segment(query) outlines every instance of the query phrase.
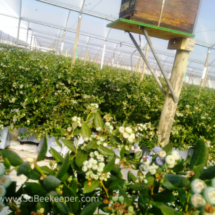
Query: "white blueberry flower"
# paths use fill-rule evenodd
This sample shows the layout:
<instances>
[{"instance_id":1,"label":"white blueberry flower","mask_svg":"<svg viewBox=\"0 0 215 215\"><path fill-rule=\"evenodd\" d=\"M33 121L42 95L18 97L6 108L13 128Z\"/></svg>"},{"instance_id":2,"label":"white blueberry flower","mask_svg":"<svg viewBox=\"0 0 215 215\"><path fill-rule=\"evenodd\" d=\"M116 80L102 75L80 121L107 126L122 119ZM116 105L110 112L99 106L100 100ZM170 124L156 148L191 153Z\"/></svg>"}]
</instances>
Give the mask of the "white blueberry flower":
<instances>
[{"instance_id":1,"label":"white blueberry flower","mask_svg":"<svg viewBox=\"0 0 215 215\"><path fill-rule=\"evenodd\" d=\"M67 130L69 132L73 131L72 130L72 127L68 127Z\"/></svg>"},{"instance_id":2,"label":"white blueberry flower","mask_svg":"<svg viewBox=\"0 0 215 215\"><path fill-rule=\"evenodd\" d=\"M114 128L111 124L109 127L109 128L111 132Z\"/></svg>"},{"instance_id":3,"label":"white blueberry flower","mask_svg":"<svg viewBox=\"0 0 215 215\"><path fill-rule=\"evenodd\" d=\"M149 172L153 175L157 174L156 173L156 169L152 166L149 167Z\"/></svg>"},{"instance_id":4,"label":"white blueberry flower","mask_svg":"<svg viewBox=\"0 0 215 215\"><path fill-rule=\"evenodd\" d=\"M84 161L83 164L85 166L87 166L88 162L89 161Z\"/></svg>"},{"instance_id":5,"label":"white blueberry flower","mask_svg":"<svg viewBox=\"0 0 215 215\"><path fill-rule=\"evenodd\" d=\"M133 151L134 150L134 146L131 146L131 150Z\"/></svg>"},{"instance_id":6,"label":"white blueberry flower","mask_svg":"<svg viewBox=\"0 0 215 215\"><path fill-rule=\"evenodd\" d=\"M133 206L129 206L128 208L128 212L133 212L134 210Z\"/></svg>"},{"instance_id":7,"label":"white blueberry flower","mask_svg":"<svg viewBox=\"0 0 215 215\"><path fill-rule=\"evenodd\" d=\"M99 154L98 151L95 151L94 154L96 156L100 155Z\"/></svg>"},{"instance_id":8,"label":"white blueberry flower","mask_svg":"<svg viewBox=\"0 0 215 215\"><path fill-rule=\"evenodd\" d=\"M106 122L105 125L108 127L111 125L110 122Z\"/></svg>"},{"instance_id":9,"label":"white blueberry flower","mask_svg":"<svg viewBox=\"0 0 215 215\"><path fill-rule=\"evenodd\" d=\"M126 140L129 136L129 134L125 132L124 131L123 136Z\"/></svg>"},{"instance_id":10,"label":"white blueberry flower","mask_svg":"<svg viewBox=\"0 0 215 215\"><path fill-rule=\"evenodd\" d=\"M99 176L98 175L94 175L94 179L97 180L99 179Z\"/></svg>"},{"instance_id":11,"label":"white blueberry flower","mask_svg":"<svg viewBox=\"0 0 215 215\"><path fill-rule=\"evenodd\" d=\"M119 198L117 196L113 196L112 199L114 202L117 202Z\"/></svg>"},{"instance_id":12,"label":"white blueberry flower","mask_svg":"<svg viewBox=\"0 0 215 215\"><path fill-rule=\"evenodd\" d=\"M93 165L95 165L99 162L98 161L94 159L92 162Z\"/></svg>"},{"instance_id":13,"label":"white blueberry flower","mask_svg":"<svg viewBox=\"0 0 215 215\"><path fill-rule=\"evenodd\" d=\"M97 170L99 172L103 172L103 167L99 166Z\"/></svg>"},{"instance_id":14,"label":"white blueberry flower","mask_svg":"<svg viewBox=\"0 0 215 215\"><path fill-rule=\"evenodd\" d=\"M145 182L143 183L148 183L148 180L146 179L142 180Z\"/></svg>"},{"instance_id":15,"label":"white blueberry flower","mask_svg":"<svg viewBox=\"0 0 215 215\"><path fill-rule=\"evenodd\" d=\"M133 143L135 139L131 134L128 138L129 143Z\"/></svg>"},{"instance_id":16,"label":"white blueberry flower","mask_svg":"<svg viewBox=\"0 0 215 215\"><path fill-rule=\"evenodd\" d=\"M162 150L158 152L159 157L163 158L166 157L166 152L163 150Z\"/></svg>"},{"instance_id":17,"label":"white blueberry flower","mask_svg":"<svg viewBox=\"0 0 215 215\"><path fill-rule=\"evenodd\" d=\"M96 131L101 131L102 130L101 127L96 127Z\"/></svg>"},{"instance_id":18,"label":"white blueberry flower","mask_svg":"<svg viewBox=\"0 0 215 215\"><path fill-rule=\"evenodd\" d=\"M105 163L99 163L99 167L105 168L103 167L105 167Z\"/></svg>"},{"instance_id":19,"label":"white blueberry flower","mask_svg":"<svg viewBox=\"0 0 215 215\"><path fill-rule=\"evenodd\" d=\"M88 140L89 142L89 138L87 137L85 137L84 140L85 141L87 142Z\"/></svg>"},{"instance_id":20,"label":"white blueberry flower","mask_svg":"<svg viewBox=\"0 0 215 215\"><path fill-rule=\"evenodd\" d=\"M92 168L92 163L89 163L85 166L90 169Z\"/></svg>"},{"instance_id":21,"label":"white blueberry flower","mask_svg":"<svg viewBox=\"0 0 215 215\"><path fill-rule=\"evenodd\" d=\"M132 133L132 129L130 127L126 127L125 130L128 134L131 134Z\"/></svg>"},{"instance_id":22,"label":"white blueberry flower","mask_svg":"<svg viewBox=\"0 0 215 215\"><path fill-rule=\"evenodd\" d=\"M72 121L75 121L73 122L77 121L77 117L75 115L73 118L72 116Z\"/></svg>"},{"instance_id":23,"label":"white blueberry flower","mask_svg":"<svg viewBox=\"0 0 215 215\"><path fill-rule=\"evenodd\" d=\"M98 166L95 164L93 164L92 167L93 170L97 170Z\"/></svg>"},{"instance_id":24,"label":"white blueberry flower","mask_svg":"<svg viewBox=\"0 0 215 215\"><path fill-rule=\"evenodd\" d=\"M24 86L22 83L20 86L20 88L21 90Z\"/></svg>"},{"instance_id":25,"label":"white blueberry flower","mask_svg":"<svg viewBox=\"0 0 215 215\"><path fill-rule=\"evenodd\" d=\"M123 134L125 132L125 128L121 126L119 129L119 132Z\"/></svg>"},{"instance_id":26,"label":"white blueberry flower","mask_svg":"<svg viewBox=\"0 0 215 215\"><path fill-rule=\"evenodd\" d=\"M175 163L175 157L171 155L168 155L165 160L168 166L169 165L174 165Z\"/></svg>"},{"instance_id":27,"label":"white blueberry flower","mask_svg":"<svg viewBox=\"0 0 215 215\"><path fill-rule=\"evenodd\" d=\"M100 145L101 143L101 141L97 141L97 144Z\"/></svg>"},{"instance_id":28,"label":"white blueberry flower","mask_svg":"<svg viewBox=\"0 0 215 215\"><path fill-rule=\"evenodd\" d=\"M103 143L103 146L106 147L109 145L107 143Z\"/></svg>"},{"instance_id":29,"label":"white blueberry flower","mask_svg":"<svg viewBox=\"0 0 215 215\"><path fill-rule=\"evenodd\" d=\"M94 153L92 151L90 154L91 159L92 158L94 157Z\"/></svg>"},{"instance_id":30,"label":"white blueberry flower","mask_svg":"<svg viewBox=\"0 0 215 215\"><path fill-rule=\"evenodd\" d=\"M88 170L87 166L83 166L82 169L83 172L86 172Z\"/></svg>"},{"instance_id":31,"label":"white blueberry flower","mask_svg":"<svg viewBox=\"0 0 215 215\"><path fill-rule=\"evenodd\" d=\"M128 152L129 148L126 144L125 149L126 150L127 150Z\"/></svg>"},{"instance_id":32,"label":"white blueberry flower","mask_svg":"<svg viewBox=\"0 0 215 215\"><path fill-rule=\"evenodd\" d=\"M105 138L103 137L99 137L99 139L101 142L105 141Z\"/></svg>"},{"instance_id":33,"label":"white blueberry flower","mask_svg":"<svg viewBox=\"0 0 215 215\"><path fill-rule=\"evenodd\" d=\"M181 157L178 151L172 151L171 155L172 153L172 155L175 159L176 160L180 160L181 158Z\"/></svg>"}]
</instances>

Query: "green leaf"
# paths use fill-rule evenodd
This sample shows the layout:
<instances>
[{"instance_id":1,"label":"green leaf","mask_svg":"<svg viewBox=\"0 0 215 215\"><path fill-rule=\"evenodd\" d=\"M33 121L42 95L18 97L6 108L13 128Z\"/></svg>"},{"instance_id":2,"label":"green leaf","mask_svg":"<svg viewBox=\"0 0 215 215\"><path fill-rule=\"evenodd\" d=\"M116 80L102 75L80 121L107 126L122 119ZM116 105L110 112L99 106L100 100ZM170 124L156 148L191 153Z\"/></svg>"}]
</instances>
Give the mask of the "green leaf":
<instances>
[{"instance_id":1,"label":"green leaf","mask_svg":"<svg viewBox=\"0 0 215 215\"><path fill-rule=\"evenodd\" d=\"M123 186L125 182L125 180L123 179L116 179L118 180L114 180L108 187L108 190L114 190L118 188L118 186L124 187Z\"/></svg>"},{"instance_id":2,"label":"green leaf","mask_svg":"<svg viewBox=\"0 0 215 215\"><path fill-rule=\"evenodd\" d=\"M105 165L103 172L104 173L110 172L115 166L115 157L114 157L106 164L108 165Z\"/></svg>"},{"instance_id":3,"label":"green leaf","mask_svg":"<svg viewBox=\"0 0 215 215\"><path fill-rule=\"evenodd\" d=\"M70 157L69 153L67 153L63 161L62 165L61 165L59 170L58 171L57 175L55 176L60 179L61 179L61 176L62 178L67 171L69 167L70 161Z\"/></svg>"},{"instance_id":4,"label":"green leaf","mask_svg":"<svg viewBox=\"0 0 215 215\"><path fill-rule=\"evenodd\" d=\"M121 159L123 159L125 154L125 148L124 145L121 149L120 154Z\"/></svg>"},{"instance_id":5,"label":"green leaf","mask_svg":"<svg viewBox=\"0 0 215 215\"><path fill-rule=\"evenodd\" d=\"M7 168L5 169L9 169L11 165L7 157L6 159L5 157L4 162L4 166Z\"/></svg>"},{"instance_id":6,"label":"green leaf","mask_svg":"<svg viewBox=\"0 0 215 215\"><path fill-rule=\"evenodd\" d=\"M175 210L175 209L169 207L163 203L159 202L152 202L152 204L153 206L158 208L162 213L164 215L183 215L183 213Z\"/></svg>"},{"instance_id":7,"label":"green leaf","mask_svg":"<svg viewBox=\"0 0 215 215\"><path fill-rule=\"evenodd\" d=\"M30 162L26 162L22 163L19 167L17 171L17 176L19 176L23 174L24 175L28 177L28 176L31 172L31 167L29 163Z\"/></svg>"},{"instance_id":8,"label":"green leaf","mask_svg":"<svg viewBox=\"0 0 215 215\"><path fill-rule=\"evenodd\" d=\"M28 195L32 196L36 195L41 196L46 196L47 194L47 193L41 185L33 182L26 182L24 185L24 189L27 193Z\"/></svg>"},{"instance_id":9,"label":"green leaf","mask_svg":"<svg viewBox=\"0 0 215 215\"><path fill-rule=\"evenodd\" d=\"M200 177L200 179L205 180L210 180L214 178L215 176L215 166L210 166L212 167L208 167L207 169L204 169Z\"/></svg>"},{"instance_id":10,"label":"green leaf","mask_svg":"<svg viewBox=\"0 0 215 215\"><path fill-rule=\"evenodd\" d=\"M60 140L55 139L55 141L60 148L62 148L62 144L58 141Z\"/></svg>"},{"instance_id":11,"label":"green leaf","mask_svg":"<svg viewBox=\"0 0 215 215\"><path fill-rule=\"evenodd\" d=\"M111 146L115 146L120 145L122 144L121 140L117 137L113 135L110 137L110 142Z\"/></svg>"},{"instance_id":12,"label":"green leaf","mask_svg":"<svg viewBox=\"0 0 215 215\"><path fill-rule=\"evenodd\" d=\"M51 191L55 190L61 183L61 181L57 178L55 176L49 175L51 176L47 176L43 181L43 184L46 189L46 190Z\"/></svg>"},{"instance_id":13,"label":"green leaf","mask_svg":"<svg viewBox=\"0 0 215 215\"><path fill-rule=\"evenodd\" d=\"M83 162L87 160L88 158L88 153L87 153L83 151L79 151L77 155L76 154L75 162L79 168L80 167L83 166Z\"/></svg>"},{"instance_id":14,"label":"green leaf","mask_svg":"<svg viewBox=\"0 0 215 215\"><path fill-rule=\"evenodd\" d=\"M48 175L51 174L52 169L51 171L48 166L40 166L40 168L43 172L44 173Z\"/></svg>"},{"instance_id":15,"label":"green leaf","mask_svg":"<svg viewBox=\"0 0 215 215\"><path fill-rule=\"evenodd\" d=\"M98 148L98 150L102 155L107 156L114 156L115 155L114 151L100 145Z\"/></svg>"},{"instance_id":16,"label":"green leaf","mask_svg":"<svg viewBox=\"0 0 215 215\"><path fill-rule=\"evenodd\" d=\"M60 201L55 202L56 205L58 209L62 214L63 215L69 215L70 213L68 208L64 203L59 200Z\"/></svg>"},{"instance_id":17,"label":"green leaf","mask_svg":"<svg viewBox=\"0 0 215 215\"><path fill-rule=\"evenodd\" d=\"M166 191L161 192L153 195L153 198L155 201L162 202L166 203L175 201L175 197L172 193L172 191L170 191L166 190Z\"/></svg>"},{"instance_id":18,"label":"green leaf","mask_svg":"<svg viewBox=\"0 0 215 215\"><path fill-rule=\"evenodd\" d=\"M66 147L73 152L76 152L76 149L74 145L74 142L69 140L61 139L61 140Z\"/></svg>"},{"instance_id":19,"label":"green leaf","mask_svg":"<svg viewBox=\"0 0 215 215\"><path fill-rule=\"evenodd\" d=\"M64 183L63 192L64 199L67 200L67 204L70 210L70 212L75 213L78 211L79 207L79 202L77 194L76 195L76 190L74 190L70 187L67 186L66 183ZM66 199L69 198L69 199L72 198L72 201Z\"/></svg>"},{"instance_id":20,"label":"green leaf","mask_svg":"<svg viewBox=\"0 0 215 215\"><path fill-rule=\"evenodd\" d=\"M21 165L23 162L23 161L19 155L13 151L6 149L2 151L1 150L1 154L3 158L3 159L7 158L11 165L16 167L17 166Z\"/></svg>"},{"instance_id":21,"label":"green leaf","mask_svg":"<svg viewBox=\"0 0 215 215\"><path fill-rule=\"evenodd\" d=\"M88 119L87 124L88 125L92 125L94 120L94 114L91 114Z\"/></svg>"},{"instance_id":22,"label":"green leaf","mask_svg":"<svg viewBox=\"0 0 215 215\"><path fill-rule=\"evenodd\" d=\"M197 178L201 175L206 164L208 159L208 153L209 155L208 149L209 148L205 145L204 140L200 140L196 145L194 151L191 161L190 165L190 169L193 170L195 174L194 175L192 178L192 180Z\"/></svg>"},{"instance_id":23,"label":"green leaf","mask_svg":"<svg viewBox=\"0 0 215 215\"><path fill-rule=\"evenodd\" d=\"M97 142L95 141L91 141L90 144L89 142L85 148L86 150L97 149L98 147Z\"/></svg>"},{"instance_id":24,"label":"green leaf","mask_svg":"<svg viewBox=\"0 0 215 215\"><path fill-rule=\"evenodd\" d=\"M83 194L84 193L88 193L92 192L97 188L99 187L99 183L101 183L97 180L93 180L93 181L88 182L90 181L85 181L84 186ZM90 185L88 184L91 183Z\"/></svg>"},{"instance_id":25,"label":"green leaf","mask_svg":"<svg viewBox=\"0 0 215 215\"><path fill-rule=\"evenodd\" d=\"M124 202L125 206L130 206L131 204L131 202L128 197L128 195L118 184L119 196L123 196L124 198Z\"/></svg>"},{"instance_id":26,"label":"green leaf","mask_svg":"<svg viewBox=\"0 0 215 215\"><path fill-rule=\"evenodd\" d=\"M145 214L146 208L146 204L147 206L148 200L147 202L145 198L142 197L144 196L140 195L138 201L138 205L142 213Z\"/></svg>"},{"instance_id":27,"label":"green leaf","mask_svg":"<svg viewBox=\"0 0 215 215\"><path fill-rule=\"evenodd\" d=\"M104 129L104 122L100 114L98 112L96 113L95 114L94 119L94 123L95 127L100 127L102 132Z\"/></svg>"},{"instance_id":28,"label":"green leaf","mask_svg":"<svg viewBox=\"0 0 215 215\"><path fill-rule=\"evenodd\" d=\"M142 151L140 151L134 154L136 155L134 156L135 160L139 160L142 156Z\"/></svg>"},{"instance_id":29,"label":"green leaf","mask_svg":"<svg viewBox=\"0 0 215 215\"><path fill-rule=\"evenodd\" d=\"M136 183L134 184L129 186L129 188L135 190L139 190L139 191L144 189L147 190L149 189L149 186L147 184L143 183Z\"/></svg>"},{"instance_id":30,"label":"green leaf","mask_svg":"<svg viewBox=\"0 0 215 215\"><path fill-rule=\"evenodd\" d=\"M169 154L172 152L173 148L173 144L171 143L168 144L163 148L166 153Z\"/></svg>"},{"instance_id":31,"label":"green leaf","mask_svg":"<svg viewBox=\"0 0 215 215\"><path fill-rule=\"evenodd\" d=\"M127 176L128 180L129 181L133 181L131 182L136 183L137 178L133 175L134 174L130 172L132 171L129 171Z\"/></svg>"},{"instance_id":32,"label":"green leaf","mask_svg":"<svg viewBox=\"0 0 215 215\"><path fill-rule=\"evenodd\" d=\"M186 178L182 176L170 174L166 174L164 177L163 186L170 190L177 190L178 188L182 188L189 187L190 183L190 181Z\"/></svg>"},{"instance_id":33,"label":"green leaf","mask_svg":"<svg viewBox=\"0 0 215 215\"><path fill-rule=\"evenodd\" d=\"M48 150L47 141L47 135L45 135L43 144L37 158L37 161L40 161L45 159L46 158L47 148Z\"/></svg>"},{"instance_id":34,"label":"green leaf","mask_svg":"<svg viewBox=\"0 0 215 215\"><path fill-rule=\"evenodd\" d=\"M88 139L91 135L91 131L89 127L86 123L83 123L81 129L81 134L83 138L87 137Z\"/></svg>"},{"instance_id":35,"label":"green leaf","mask_svg":"<svg viewBox=\"0 0 215 215\"><path fill-rule=\"evenodd\" d=\"M53 157L57 162L63 162L63 158L55 149L51 147L49 151Z\"/></svg>"},{"instance_id":36,"label":"green leaf","mask_svg":"<svg viewBox=\"0 0 215 215\"><path fill-rule=\"evenodd\" d=\"M88 205L82 210L80 215L93 215L96 210L101 203L99 202L94 202Z\"/></svg>"}]
</instances>

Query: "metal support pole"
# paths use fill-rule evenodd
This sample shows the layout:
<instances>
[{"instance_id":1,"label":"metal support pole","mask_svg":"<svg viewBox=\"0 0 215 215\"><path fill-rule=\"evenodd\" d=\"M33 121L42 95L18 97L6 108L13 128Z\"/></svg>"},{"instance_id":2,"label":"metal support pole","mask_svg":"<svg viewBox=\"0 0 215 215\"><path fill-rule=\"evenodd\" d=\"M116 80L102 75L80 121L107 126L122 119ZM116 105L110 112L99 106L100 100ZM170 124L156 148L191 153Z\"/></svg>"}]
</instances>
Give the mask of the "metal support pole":
<instances>
[{"instance_id":1,"label":"metal support pole","mask_svg":"<svg viewBox=\"0 0 215 215\"><path fill-rule=\"evenodd\" d=\"M70 10L67 17L67 21L66 22L64 31L62 39L61 50L61 56L63 53L64 43L66 31L67 26L70 14L71 11Z\"/></svg>"},{"instance_id":2,"label":"metal support pole","mask_svg":"<svg viewBox=\"0 0 215 215\"><path fill-rule=\"evenodd\" d=\"M28 45L28 41L29 29L30 23L28 23L27 34L26 39L27 47Z\"/></svg>"},{"instance_id":3,"label":"metal support pole","mask_svg":"<svg viewBox=\"0 0 215 215\"><path fill-rule=\"evenodd\" d=\"M154 56L154 58L155 58L160 69L160 71L161 71L168 86L168 87L170 90L171 91L174 102L176 103L178 102L178 98L175 95L175 93L168 79L165 74L161 63L155 51L152 43L150 37L149 37L147 32L143 26L142 28L143 32L148 43Z\"/></svg>"},{"instance_id":4,"label":"metal support pole","mask_svg":"<svg viewBox=\"0 0 215 215\"><path fill-rule=\"evenodd\" d=\"M148 61L140 48L137 43L133 36L130 32L128 32L131 39L138 51L141 56L146 64L148 68L154 77L161 90L162 90L165 95L166 93L166 92L157 76L156 75Z\"/></svg>"},{"instance_id":5,"label":"metal support pole","mask_svg":"<svg viewBox=\"0 0 215 215\"><path fill-rule=\"evenodd\" d=\"M17 36L17 40L16 45L18 46L19 41L20 27L21 23L21 19L22 5L22 0L20 0L20 9L19 18L18 25Z\"/></svg>"},{"instance_id":6,"label":"metal support pole","mask_svg":"<svg viewBox=\"0 0 215 215\"><path fill-rule=\"evenodd\" d=\"M84 65L86 62L88 50L88 46L91 38L89 36L86 48L84 60Z\"/></svg>"},{"instance_id":7,"label":"metal support pole","mask_svg":"<svg viewBox=\"0 0 215 215\"><path fill-rule=\"evenodd\" d=\"M208 64L210 56L211 50L209 47L208 51L205 63L203 72L201 81L200 86L204 88L206 85L208 74Z\"/></svg>"},{"instance_id":8,"label":"metal support pole","mask_svg":"<svg viewBox=\"0 0 215 215\"><path fill-rule=\"evenodd\" d=\"M33 31L31 37L30 50L32 50L33 40Z\"/></svg>"},{"instance_id":9,"label":"metal support pole","mask_svg":"<svg viewBox=\"0 0 215 215\"><path fill-rule=\"evenodd\" d=\"M76 64L75 63L76 54L78 45L79 37L81 25L82 15L85 2L85 0L83 0L82 8L81 9L79 15L77 30L76 34L76 38L74 46L74 49L72 61L72 65Z\"/></svg>"},{"instance_id":10,"label":"metal support pole","mask_svg":"<svg viewBox=\"0 0 215 215\"><path fill-rule=\"evenodd\" d=\"M101 63L101 67L100 67L102 70L103 66L105 54L106 44L106 41L104 44L102 56Z\"/></svg>"}]
</instances>

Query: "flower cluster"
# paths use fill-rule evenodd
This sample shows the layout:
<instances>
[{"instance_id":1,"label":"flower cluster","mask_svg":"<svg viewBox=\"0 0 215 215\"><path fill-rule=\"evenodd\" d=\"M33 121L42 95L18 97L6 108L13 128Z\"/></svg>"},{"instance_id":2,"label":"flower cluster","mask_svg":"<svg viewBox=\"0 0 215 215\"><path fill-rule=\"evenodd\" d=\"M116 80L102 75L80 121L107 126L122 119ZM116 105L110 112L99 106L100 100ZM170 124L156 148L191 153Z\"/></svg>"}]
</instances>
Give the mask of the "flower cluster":
<instances>
[{"instance_id":1,"label":"flower cluster","mask_svg":"<svg viewBox=\"0 0 215 215\"><path fill-rule=\"evenodd\" d=\"M119 197L115 195L115 197L114 195L109 203L109 205L108 209L112 211L112 214L110 215L134 215L136 214L134 210L134 207L132 206L126 207L125 203L124 202L124 198L123 196L119 196Z\"/></svg>"},{"instance_id":2,"label":"flower cluster","mask_svg":"<svg viewBox=\"0 0 215 215\"><path fill-rule=\"evenodd\" d=\"M173 150L168 156L167 153L159 147L154 147L151 153L151 155L144 156L141 160L142 165L141 163L140 170L143 171L149 172L153 175L157 174L156 173L156 169L158 169L158 167L162 167L164 166L167 168L174 168L174 167L179 159L180 161L181 157L177 150L176 152Z\"/></svg>"},{"instance_id":3,"label":"flower cluster","mask_svg":"<svg viewBox=\"0 0 215 215\"><path fill-rule=\"evenodd\" d=\"M121 126L120 128L119 126L119 131L121 134L124 140L128 142L129 144L126 148L126 150L131 150L132 145L135 141L135 137L136 138L134 133L133 132L133 131L131 127L125 127Z\"/></svg>"},{"instance_id":4,"label":"flower cluster","mask_svg":"<svg viewBox=\"0 0 215 215\"><path fill-rule=\"evenodd\" d=\"M80 117L74 116L73 118L72 116L72 121L77 123L80 128L82 126L81 119Z\"/></svg>"},{"instance_id":5,"label":"flower cluster","mask_svg":"<svg viewBox=\"0 0 215 215\"><path fill-rule=\"evenodd\" d=\"M110 176L111 175L110 172L106 173L103 173L105 165L105 157L102 155L97 151L90 153L90 159L86 161L84 161L82 169L83 172L85 172L85 176L88 181L95 180L107 181L107 180Z\"/></svg>"},{"instance_id":6,"label":"flower cluster","mask_svg":"<svg viewBox=\"0 0 215 215\"><path fill-rule=\"evenodd\" d=\"M139 182L141 183L145 182L143 183L148 183L148 181L145 176L144 174L143 176L143 174L139 172L137 176L137 180L134 182L139 183Z\"/></svg>"}]
</instances>

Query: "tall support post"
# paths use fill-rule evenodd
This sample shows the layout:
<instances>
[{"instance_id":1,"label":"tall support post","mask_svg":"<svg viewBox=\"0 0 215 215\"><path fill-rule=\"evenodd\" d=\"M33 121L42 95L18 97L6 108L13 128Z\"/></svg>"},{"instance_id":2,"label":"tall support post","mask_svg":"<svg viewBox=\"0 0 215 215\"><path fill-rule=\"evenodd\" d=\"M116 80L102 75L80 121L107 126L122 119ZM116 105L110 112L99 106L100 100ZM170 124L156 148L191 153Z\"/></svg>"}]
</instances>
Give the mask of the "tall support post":
<instances>
[{"instance_id":1,"label":"tall support post","mask_svg":"<svg viewBox=\"0 0 215 215\"><path fill-rule=\"evenodd\" d=\"M22 0L20 0L20 5L19 18L18 25L17 36L17 40L16 44L18 47L19 39L20 31L21 19L22 5Z\"/></svg>"},{"instance_id":2,"label":"tall support post","mask_svg":"<svg viewBox=\"0 0 215 215\"><path fill-rule=\"evenodd\" d=\"M27 34L26 39L26 43L28 47L28 41L29 29L30 23L28 23Z\"/></svg>"},{"instance_id":3,"label":"tall support post","mask_svg":"<svg viewBox=\"0 0 215 215\"><path fill-rule=\"evenodd\" d=\"M72 65L73 65L75 64L77 47L78 47L79 37L81 25L82 15L85 2L85 0L83 0L82 8L81 9L79 15L78 24L76 33L76 37L74 46L74 50L72 60Z\"/></svg>"},{"instance_id":4,"label":"tall support post","mask_svg":"<svg viewBox=\"0 0 215 215\"><path fill-rule=\"evenodd\" d=\"M85 54L84 59L84 65L86 62L88 50L88 46L90 41L90 37L89 36L87 43Z\"/></svg>"},{"instance_id":5,"label":"tall support post","mask_svg":"<svg viewBox=\"0 0 215 215\"><path fill-rule=\"evenodd\" d=\"M211 50L209 47L208 51L205 63L203 72L201 81L200 86L204 88L206 85L208 74L208 64L210 56Z\"/></svg>"},{"instance_id":6,"label":"tall support post","mask_svg":"<svg viewBox=\"0 0 215 215\"><path fill-rule=\"evenodd\" d=\"M143 66L140 82L141 81L143 81L145 73L146 68L146 64L144 61ZM146 59L148 59L148 57L149 45L147 42L145 54Z\"/></svg>"},{"instance_id":7,"label":"tall support post","mask_svg":"<svg viewBox=\"0 0 215 215\"><path fill-rule=\"evenodd\" d=\"M103 51L102 55L101 64L101 68L100 66L101 70L103 67L105 55L106 47L107 40L110 33L111 29L110 29L104 43Z\"/></svg>"},{"instance_id":8,"label":"tall support post","mask_svg":"<svg viewBox=\"0 0 215 215\"><path fill-rule=\"evenodd\" d=\"M33 40L33 31L31 37L30 50L32 50Z\"/></svg>"},{"instance_id":9,"label":"tall support post","mask_svg":"<svg viewBox=\"0 0 215 215\"><path fill-rule=\"evenodd\" d=\"M65 26L63 35L62 39L61 50L61 56L63 53L64 45L66 30L67 26L70 14L71 10L70 12L70 9L67 17L67 20Z\"/></svg>"},{"instance_id":10,"label":"tall support post","mask_svg":"<svg viewBox=\"0 0 215 215\"><path fill-rule=\"evenodd\" d=\"M59 44L60 37L61 31L61 29L58 36L58 38L56 47L56 51L55 54L58 54Z\"/></svg>"},{"instance_id":11,"label":"tall support post","mask_svg":"<svg viewBox=\"0 0 215 215\"><path fill-rule=\"evenodd\" d=\"M159 141L163 147L164 146L167 145L169 141L173 123L177 107L177 103L173 100L173 98L169 89L168 90L166 94L164 104L159 123L158 129L158 133ZM190 53L188 50L180 50L178 49L176 53L175 59L171 76L170 81L172 87L177 98L179 98L181 91L183 83L183 79L187 68L188 60Z\"/></svg>"},{"instance_id":12,"label":"tall support post","mask_svg":"<svg viewBox=\"0 0 215 215\"><path fill-rule=\"evenodd\" d=\"M112 63L112 67L114 67L115 54L117 48L119 44L117 44L114 50L113 54Z\"/></svg>"},{"instance_id":13,"label":"tall support post","mask_svg":"<svg viewBox=\"0 0 215 215\"><path fill-rule=\"evenodd\" d=\"M100 67L102 70L103 67L105 54L106 46L106 41L105 41L103 49L102 57L101 61L101 65Z\"/></svg>"}]
</instances>

